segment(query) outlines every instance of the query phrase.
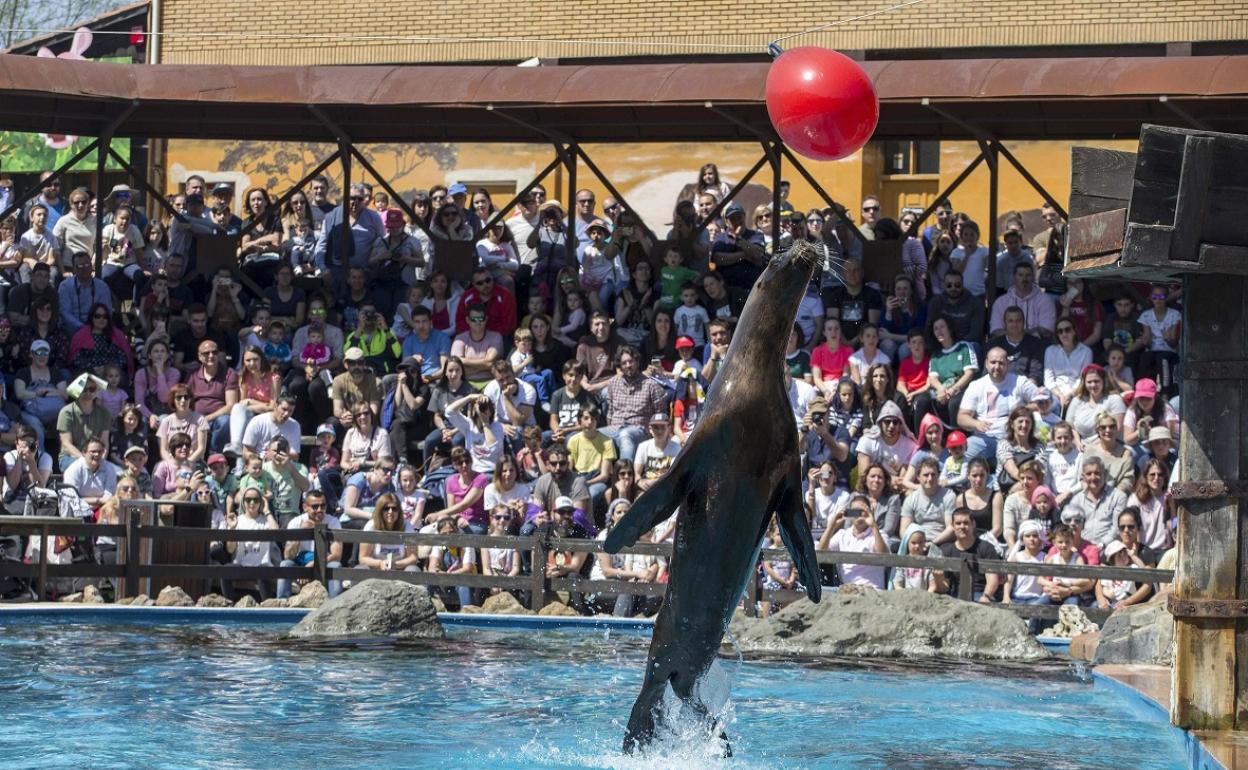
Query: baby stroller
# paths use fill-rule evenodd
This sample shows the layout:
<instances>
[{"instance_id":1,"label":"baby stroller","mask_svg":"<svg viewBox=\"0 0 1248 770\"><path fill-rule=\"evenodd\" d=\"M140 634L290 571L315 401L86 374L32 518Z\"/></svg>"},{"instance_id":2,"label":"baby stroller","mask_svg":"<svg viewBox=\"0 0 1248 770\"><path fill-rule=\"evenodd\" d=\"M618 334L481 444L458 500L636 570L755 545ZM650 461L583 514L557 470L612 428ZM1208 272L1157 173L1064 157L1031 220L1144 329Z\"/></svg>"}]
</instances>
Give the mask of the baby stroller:
<instances>
[{"instance_id":1,"label":"baby stroller","mask_svg":"<svg viewBox=\"0 0 1248 770\"><path fill-rule=\"evenodd\" d=\"M74 487L60 484L56 490L39 487L28 489L23 515L34 516L53 516L90 522L93 518L93 512ZM86 536L70 537L50 537L47 542L48 550L47 559L49 564L89 563L93 560L93 539ZM80 590L92 580L88 578L57 578L48 580L53 593L64 594ZM27 539L26 548L15 552L20 557L24 555L26 563L33 564L40 560L40 537L32 536Z\"/></svg>"}]
</instances>

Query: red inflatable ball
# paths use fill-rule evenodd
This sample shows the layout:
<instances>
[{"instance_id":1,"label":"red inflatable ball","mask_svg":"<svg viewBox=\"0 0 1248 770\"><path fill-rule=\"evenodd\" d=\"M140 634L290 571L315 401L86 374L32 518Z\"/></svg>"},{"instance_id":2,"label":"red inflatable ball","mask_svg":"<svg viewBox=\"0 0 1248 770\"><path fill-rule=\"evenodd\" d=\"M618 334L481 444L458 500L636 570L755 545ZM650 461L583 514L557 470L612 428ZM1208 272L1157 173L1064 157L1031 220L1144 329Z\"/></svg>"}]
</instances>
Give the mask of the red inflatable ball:
<instances>
[{"instance_id":1,"label":"red inflatable ball","mask_svg":"<svg viewBox=\"0 0 1248 770\"><path fill-rule=\"evenodd\" d=\"M878 123L879 105L877 93L865 71L854 61L838 52L818 47L799 47L784 52L771 64L766 83L766 102L771 122L781 138L794 152L814 160L836 160L852 154L866 144Z\"/></svg>"}]
</instances>

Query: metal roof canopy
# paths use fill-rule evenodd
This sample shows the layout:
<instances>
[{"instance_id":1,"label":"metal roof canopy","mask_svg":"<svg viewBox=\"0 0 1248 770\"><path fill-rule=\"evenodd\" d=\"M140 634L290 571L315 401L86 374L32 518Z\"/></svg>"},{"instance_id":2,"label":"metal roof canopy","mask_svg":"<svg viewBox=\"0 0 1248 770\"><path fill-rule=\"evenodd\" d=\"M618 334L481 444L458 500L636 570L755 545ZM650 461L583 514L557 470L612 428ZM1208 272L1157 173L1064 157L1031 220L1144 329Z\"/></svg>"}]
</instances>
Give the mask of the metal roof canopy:
<instances>
[{"instance_id":1,"label":"metal roof canopy","mask_svg":"<svg viewBox=\"0 0 1248 770\"><path fill-rule=\"evenodd\" d=\"M743 141L775 136L763 101L768 63L622 64L571 66L369 66L239 67L204 65L131 65L0 55L0 129L97 136L132 104L135 110L115 128L118 137L335 141L334 133L308 107L315 105L355 143L443 141L497 143ZM1136 137L1143 123L1194 126L1226 132L1248 132L1248 56L1012 59L863 62L879 93L882 115L874 139L948 138L1051 139Z\"/></svg>"}]
</instances>

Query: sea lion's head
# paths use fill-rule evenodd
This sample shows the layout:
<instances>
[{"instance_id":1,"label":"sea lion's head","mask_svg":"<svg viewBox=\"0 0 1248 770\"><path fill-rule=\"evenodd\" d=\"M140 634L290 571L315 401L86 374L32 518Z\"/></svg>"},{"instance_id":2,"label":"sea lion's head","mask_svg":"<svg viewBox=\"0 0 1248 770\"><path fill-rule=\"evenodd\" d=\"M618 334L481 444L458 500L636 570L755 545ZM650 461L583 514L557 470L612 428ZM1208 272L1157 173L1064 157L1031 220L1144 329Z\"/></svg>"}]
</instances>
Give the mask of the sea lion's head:
<instances>
[{"instance_id":1,"label":"sea lion's head","mask_svg":"<svg viewBox=\"0 0 1248 770\"><path fill-rule=\"evenodd\" d=\"M773 257L755 284L741 317L738 332L748 325L750 334L775 340L775 345L783 352L801 301L810 282L813 269L819 258L819 254L813 245L805 241L797 241L791 248Z\"/></svg>"}]
</instances>

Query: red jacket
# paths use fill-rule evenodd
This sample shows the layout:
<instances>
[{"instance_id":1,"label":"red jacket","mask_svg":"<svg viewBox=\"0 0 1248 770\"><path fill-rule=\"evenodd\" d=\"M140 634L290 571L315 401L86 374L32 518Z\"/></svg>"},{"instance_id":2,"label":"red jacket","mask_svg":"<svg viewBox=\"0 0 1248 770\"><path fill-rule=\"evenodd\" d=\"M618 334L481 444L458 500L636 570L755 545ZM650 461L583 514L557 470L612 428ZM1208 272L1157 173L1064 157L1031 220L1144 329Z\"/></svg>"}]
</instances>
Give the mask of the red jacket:
<instances>
[{"instance_id":1,"label":"red jacket","mask_svg":"<svg viewBox=\"0 0 1248 770\"><path fill-rule=\"evenodd\" d=\"M495 285L490 299L487 304L487 330L499 333L508 343L517 326L517 317L516 302L513 294L501 286ZM460 298L456 316L456 335L468 331L467 315L469 306L484 302L475 286L463 294Z\"/></svg>"}]
</instances>

